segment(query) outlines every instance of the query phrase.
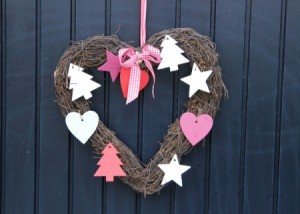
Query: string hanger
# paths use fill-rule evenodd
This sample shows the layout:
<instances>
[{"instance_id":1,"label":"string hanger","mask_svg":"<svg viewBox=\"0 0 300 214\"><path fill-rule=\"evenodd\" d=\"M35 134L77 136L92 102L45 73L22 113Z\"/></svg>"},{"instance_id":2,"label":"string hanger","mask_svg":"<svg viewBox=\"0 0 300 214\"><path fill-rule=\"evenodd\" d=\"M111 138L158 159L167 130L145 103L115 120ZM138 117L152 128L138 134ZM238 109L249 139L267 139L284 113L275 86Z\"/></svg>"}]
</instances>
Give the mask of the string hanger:
<instances>
[{"instance_id":1,"label":"string hanger","mask_svg":"<svg viewBox=\"0 0 300 214\"><path fill-rule=\"evenodd\" d=\"M141 4L140 7L141 5L140 12L140 45L141 47L145 44L146 40L146 22L147 4L147 0L141 0Z\"/></svg>"}]
</instances>

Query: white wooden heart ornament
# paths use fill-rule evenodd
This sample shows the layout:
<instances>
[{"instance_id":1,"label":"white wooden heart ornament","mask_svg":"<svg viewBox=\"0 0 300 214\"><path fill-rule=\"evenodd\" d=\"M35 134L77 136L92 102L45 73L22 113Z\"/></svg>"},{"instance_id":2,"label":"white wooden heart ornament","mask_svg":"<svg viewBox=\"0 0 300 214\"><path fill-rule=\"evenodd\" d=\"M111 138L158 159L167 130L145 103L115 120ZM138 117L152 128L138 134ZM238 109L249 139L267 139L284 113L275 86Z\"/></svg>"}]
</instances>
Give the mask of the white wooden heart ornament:
<instances>
[{"instance_id":1,"label":"white wooden heart ornament","mask_svg":"<svg viewBox=\"0 0 300 214\"><path fill-rule=\"evenodd\" d=\"M87 111L82 115L76 112L70 112L66 117L66 124L71 133L82 143L85 144L95 131L98 125L99 119L98 115L96 112L92 111Z\"/></svg>"}]
</instances>

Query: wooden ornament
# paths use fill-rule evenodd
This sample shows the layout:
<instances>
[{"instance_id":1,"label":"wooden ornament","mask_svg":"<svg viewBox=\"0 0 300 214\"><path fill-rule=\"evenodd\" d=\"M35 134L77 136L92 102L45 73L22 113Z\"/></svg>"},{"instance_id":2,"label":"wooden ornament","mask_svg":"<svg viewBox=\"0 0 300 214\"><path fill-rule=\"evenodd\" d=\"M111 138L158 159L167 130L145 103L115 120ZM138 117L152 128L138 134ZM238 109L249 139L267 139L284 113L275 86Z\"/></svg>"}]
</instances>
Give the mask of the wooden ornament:
<instances>
[{"instance_id":1,"label":"wooden ornament","mask_svg":"<svg viewBox=\"0 0 300 214\"><path fill-rule=\"evenodd\" d=\"M202 140L210 131L213 125L213 121L212 117L206 114L200 115L197 118L193 113L189 112L183 113L180 119L180 124L182 131L191 144L194 146Z\"/></svg>"},{"instance_id":2,"label":"wooden ornament","mask_svg":"<svg viewBox=\"0 0 300 214\"><path fill-rule=\"evenodd\" d=\"M130 76L130 69L132 68L124 68L124 66L121 70L120 75L120 82L122 90L123 96L125 98L127 98L129 84ZM145 88L149 81L149 76L147 72L143 70L141 70L140 83L139 91L143 90Z\"/></svg>"}]
</instances>

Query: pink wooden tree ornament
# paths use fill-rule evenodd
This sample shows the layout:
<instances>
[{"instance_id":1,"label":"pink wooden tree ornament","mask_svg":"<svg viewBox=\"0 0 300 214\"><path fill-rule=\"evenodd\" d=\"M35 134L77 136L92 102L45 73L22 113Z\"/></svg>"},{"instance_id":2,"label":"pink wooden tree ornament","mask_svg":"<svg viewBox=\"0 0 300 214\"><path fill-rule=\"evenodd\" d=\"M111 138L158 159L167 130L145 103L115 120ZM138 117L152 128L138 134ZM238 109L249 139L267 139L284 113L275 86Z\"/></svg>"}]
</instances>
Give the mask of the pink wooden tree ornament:
<instances>
[{"instance_id":1,"label":"pink wooden tree ornament","mask_svg":"<svg viewBox=\"0 0 300 214\"><path fill-rule=\"evenodd\" d=\"M117 154L119 154L119 153L114 146L110 143L109 143L102 152L103 156L102 157L97 164L98 165L100 166L94 175L95 176L97 177L104 176L106 177L106 182L113 182L115 176L126 176L125 172L122 170L121 165L123 165Z\"/></svg>"}]
</instances>

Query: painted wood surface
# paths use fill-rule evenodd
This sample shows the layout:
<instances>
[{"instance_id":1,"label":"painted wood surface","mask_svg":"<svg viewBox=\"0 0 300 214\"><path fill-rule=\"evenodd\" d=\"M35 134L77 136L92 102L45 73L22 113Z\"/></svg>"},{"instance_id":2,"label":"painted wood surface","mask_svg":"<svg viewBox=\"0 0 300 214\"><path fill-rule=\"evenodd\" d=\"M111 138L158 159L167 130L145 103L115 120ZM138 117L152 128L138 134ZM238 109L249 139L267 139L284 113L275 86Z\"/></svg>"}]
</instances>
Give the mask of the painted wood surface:
<instances>
[{"instance_id":1,"label":"painted wood surface","mask_svg":"<svg viewBox=\"0 0 300 214\"><path fill-rule=\"evenodd\" d=\"M101 178L92 176L97 168L98 157L89 146L83 146L68 132L53 93L53 73L60 57L71 41L82 39L98 34L110 35L117 31L122 40L139 44L139 0L63 0L30 0L26 1L12 0L1 0L0 20L1 62L1 118L1 150L0 154L1 162L1 214L30 214L34 213L49 214L83 213L124 214L154 213L237 214L247 213L300 214L299 180L300 166L300 121L299 107L300 55L299 37L300 3L296 0L243 0L208 0L153 0L148 2L147 37L158 31L178 27L192 27L202 34L209 36L216 42L225 83L229 92L229 99L222 102L211 134L188 155L182 158L182 164L190 165L193 169L183 175L183 189L171 183L158 194L145 198L121 182L107 183ZM151 87L146 88L137 101L126 107L118 81L112 86L109 76L93 68L89 70L102 86L92 97L93 108L105 122L146 164L157 151L169 124L184 112L184 104L188 97L188 86L179 83L179 79L190 74L190 66L180 65L180 72L170 72L163 70L157 72L156 99L151 98Z\"/></svg>"}]
</instances>

